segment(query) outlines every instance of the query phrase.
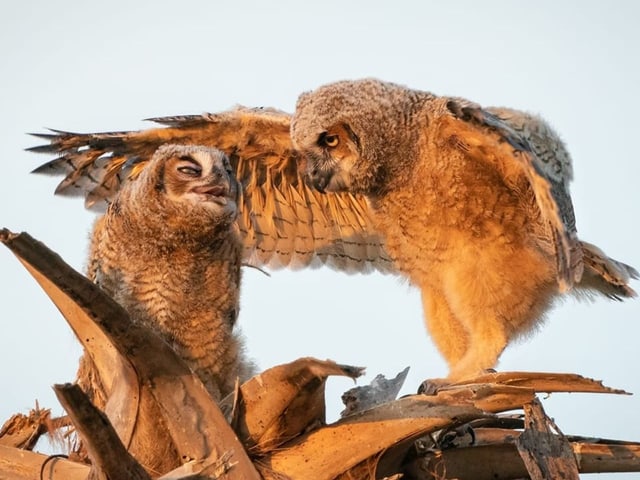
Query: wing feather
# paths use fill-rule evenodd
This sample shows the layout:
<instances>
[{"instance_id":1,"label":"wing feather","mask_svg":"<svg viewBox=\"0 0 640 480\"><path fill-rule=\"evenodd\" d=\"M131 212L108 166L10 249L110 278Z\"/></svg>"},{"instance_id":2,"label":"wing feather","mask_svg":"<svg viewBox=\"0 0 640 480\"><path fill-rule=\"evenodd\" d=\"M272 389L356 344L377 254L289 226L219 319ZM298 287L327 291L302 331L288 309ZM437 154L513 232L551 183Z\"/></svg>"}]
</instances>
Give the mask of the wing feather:
<instances>
[{"instance_id":1,"label":"wing feather","mask_svg":"<svg viewBox=\"0 0 640 480\"><path fill-rule=\"evenodd\" d=\"M561 291L567 291L581 279L583 271L583 252L577 237L574 212L567 184L572 178L571 160L561 141L545 122L534 116L508 109L484 109L468 101L455 99L448 102L447 107L451 113L465 124L467 129L465 134L459 135L465 143L474 144L475 148L489 149L495 157L507 162L515 162L520 165L526 176L533 192L540 212L548 224L552 243L555 249L558 283Z\"/></svg>"},{"instance_id":2,"label":"wing feather","mask_svg":"<svg viewBox=\"0 0 640 480\"><path fill-rule=\"evenodd\" d=\"M33 134L49 143L29 148L33 152L57 154L57 158L37 168L33 172L64 176L56 190L56 194L84 196L86 207L103 209L112 201L123 183L136 176L147 163L157 148L166 143L202 145L219 148L227 153L241 185L240 210L237 226L244 243L245 261L274 268L282 267L297 268L325 265L348 272L395 272L393 262L386 252L381 238L373 229L368 207L364 198L347 194L323 195L308 188L303 179L299 166L300 157L293 148L289 135L291 115L272 109L237 107L226 112L154 118L150 119L164 127L135 131L80 134L55 130L51 133Z\"/></svg>"}]
</instances>

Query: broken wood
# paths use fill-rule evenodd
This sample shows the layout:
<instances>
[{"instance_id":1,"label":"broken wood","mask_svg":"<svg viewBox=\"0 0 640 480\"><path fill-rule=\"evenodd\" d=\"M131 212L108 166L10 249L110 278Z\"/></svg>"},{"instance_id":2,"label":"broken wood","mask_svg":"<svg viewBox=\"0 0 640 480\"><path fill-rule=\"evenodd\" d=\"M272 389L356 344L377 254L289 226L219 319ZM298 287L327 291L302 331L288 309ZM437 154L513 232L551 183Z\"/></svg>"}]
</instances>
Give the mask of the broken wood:
<instances>
[{"instance_id":1,"label":"broken wood","mask_svg":"<svg viewBox=\"0 0 640 480\"><path fill-rule=\"evenodd\" d=\"M70 420L66 417L51 418L50 409L41 409L36 402L36 407L30 411L28 415L16 414L6 421L0 429L0 445L15 447L28 450L32 450L41 436L46 433L53 434L59 429L65 427L70 426Z\"/></svg>"},{"instance_id":2,"label":"broken wood","mask_svg":"<svg viewBox=\"0 0 640 480\"><path fill-rule=\"evenodd\" d=\"M446 478L455 478L461 480L513 480L527 478L530 474L514 442L510 441L505 443L494 443L451 449L434 452L416 461L409 471L420 476L415 477L426 480L438 480L446 474ZM585 440L569 442L578 463L578 470L580 474L613 472L640 472L640 443L623 442L609 443L592 443ZM511 432L516 436L520 432Z\"/></svg>"},{"instance_id":3,"label":"broken wood","mask_svg":"<svg viewBox=\"0 0 640 480\"><path fill-rule=\"evenodd\" d=\"M440 480L444 472L451 478L462 480L513 480L526 478L528 473L514 443L510 442L458 448L434 452L427 457L414 460L411 465L405 465L406 471L412 474L416 480ZM48 461L44 467L44 478L48 480L87 480L90 466L60 458L51 458L46 455L0 445L0 478L15 480L39 480L43 462ZM602 442L592 439L571 440L572 449L578 460L580 474L614 472L640 472L640 443L606 440ZM185 477L171 473L163 476L157 480L181 480ZM362 478L353 475L351 478Z\"/></svg>"},{"instance_id":4,"label":"broken wood","mask_svg":"<svg viewBox=\"0 0 640 480\"><path fill-rule=\"evenodd\" d=\"M570 480L579 480L579 473L576 461L568 441L562 433L546 415L540 401L536 399L524 406L525 418L525 429L516 442L517 447L532 480L542 480L554 478L560 478Z\"/></svg>"},{"instance_id":5,"label":"broken wood","mask_svg":"<svg viewBox=\"0 0 640 480\"><path fill-rule=\"evenodd\" d=\"M52 480L85 480L88 478L90 467L87 465L65 459L58 456L52 456L36 453L26 450L0 445L0 479L15 480L39 480L43 479Z\"/></svg>"},{"instance_id":6,"label":"broken wood","mask_svg":"<svg viewBox=\"0 0 640 480\"><path fill-rule=\"evenodd\" d=\"M485 417L486 413L466 403L444 405L435 403L426 396L412 396L379 406L345 418L307 434L260 459L259 465L260 471L265 478L278 478L277 474L287 475L291 480L308 478L309 472L313 472L315 480L325 479L330 480L356 466L371 457L375 457L394 444L430 433L450 425L464 423L476 418ZM276 476L272 477L272 472L276 472Z\"/></svg>"},{"instance_id":7,"label":"broken wood","mask_svg":"<svg viewBox=\"0 0 640 480\"><path fill-rule=\"evenodd\" d=\"M599 442L563 436L543 412L535 397L538 392L578 392L626 394L579 375L518 372L488 374L465 382L441 388L436 395L414 395L391 401L365 408L325 426L324 384L328 375L358 376L363 370L309 357L269 369L238 388L236 397L227 399L236 434L203 386L169 346L148 330L132 323L124 311L104 293L40 243L25 234L15 234L1 229L0 240L12 250L58 307L84 345L103 366L113 401L107 404L106 417L102 416L72 387L57 387L78 431L86 440L95 466L93 475L87 465L0 445L0 478L38 480L42 469L50 480L85 480L92 476L138 478L148 478L130 449L138 427L140 409L150 397L159 408L158 423L170 436L181 456L181 465L158 478L163 480L226 479L299 479L414 478L418 480L447 478L472 479L544 478L562 473L568 478L576 478L577 472L640 471L640 444L629 442ZM37 428L16 418L3 429L6 444L32 445ZM525 419L496 414L525 408Z\"/></svg>"},{"instance_id":8,"label":"broken wood","mask_svg":"<svg viewBox=\"0 0 640 480\"><path fill-rule=\"evenodd\" d=\"M126 479L135 480L150 480L149 475L129 453L122 443L115 430L105 415L92 405L85 393L76 385L67 384L63 385L55 385L54 390L58 399L67 412L88 451L92 464L90 476L92 480Z\"/></svg>"},{"instance_id":9,"label":"broken wood","mask_svg":"<svg viewBox=\"0 0 640 480\"><path fill-rule=\"evenodd\" d=\"M112 342L93 319L97 317L107 318L128 317L122 309L98 289L82 275L78 273L45 245L25 233L15 234L3 228L0 232L0 239L13 253L40 285L64 317L84 349L90 356L97 369L102 383L108 395L108 400L105 411L125 446L129 447L136 422L140 393L136 374L130 362L120 355Z\"/></svg>"},{"instance_id":10,"label":"broken wood","mask_svg":"<svg viewBox=\"0 0 640 480\"><path fill-rule=\"evenodd\" d=\"M302 358L290 363L273 367L245 382L240 388L240 394L234 414L234 426L241 440L254 456L274 449L283 443L292 439L313 427L317 428L325 424L325 383L328 375L345 376L355 379L363 373L363 368L337 364L331 361L324 361L312 358Z\"/></svg>"},{"instance_id":11,"label":"broken wood","mask_svg":"<svg viewBox=\"0 0 640 480\"><path fill-rule=\"evenodd\" d=\"M220 410L201 383L169 345L153 332L143 326L131 322L127 313L98 287L72 268L46 246L25 233L15 234L3 229L0 233L0 239L18 258L35 278L69 323L95 323L121 358L120 363L130 362L136 374L134 386L129 376L118 380L129 383L123 390L138 390L147 387L158 404L177 450L184 463L193 460L215 459L231 453L234 470L230 478L247 479L260 479L258 474L241 444ZM134 426L125 425L125 432L135 427L135 419L127 418L127 422L133 422ZM87 343L84 348L94 348L95 343Z\"/></svg>"},{"instance_id":12,"label":"broken wood","mask_svg":"<svg viewBox=\"0 0 640 480\"><path fill-rule=\"evenodd\" d=\"M529 388L539 393L569 392L618 394L629 395L630 393L623 390L604 386L602 381L596 380L570 373L556 373L522 372L516 371L512 372L499 372L487 373L469 380L459 382L440 388L444 391L464 387L469 387L475 385L498 384L507 386Z\"/></svg>"}]
</instances>

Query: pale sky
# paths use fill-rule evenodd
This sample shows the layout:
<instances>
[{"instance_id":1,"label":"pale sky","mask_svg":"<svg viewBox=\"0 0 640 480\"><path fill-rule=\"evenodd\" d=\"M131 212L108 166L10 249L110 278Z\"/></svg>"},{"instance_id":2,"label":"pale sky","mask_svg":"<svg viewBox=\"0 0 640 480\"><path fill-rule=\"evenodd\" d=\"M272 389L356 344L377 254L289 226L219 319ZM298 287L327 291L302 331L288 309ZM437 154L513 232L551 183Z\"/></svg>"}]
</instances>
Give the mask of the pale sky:
<instances>
[{"instance_id":1,"label":"pale sky","mask_svg":"<svg viewBox=\"0 0 640 480\"><path fill-rule=\"evenodd\" d=\"M639 268L640 159L636 145L640 132L640 54L640 3L632 1L508 1L324 2L195 1L5 2L0 7L0 156L5 172L0 178L0 227L27 232L49 245L74 267L83 270L93 214L84 210L82 201L52 196L58 180L28 173L49 158L22 151L39 142L24 134L48 127L86 132L147 128L141 118L225 110L237 104L274 107L291 112L299 93L336 80L375 77L439 94L461 96L485 105L509 106L541 114L557 129L573 156L575 175L572 192L580 237L599 246L613 257ZM367 375L359 384L367 383L379 372L391 377L408 365L411 369L402 393L413 393L424 378L445 376L446 368L424 330L419 292L399 278L377 275L346 275L326 269L299 272L277 271L270 278L252 269L244 271L240 320L251 354L263 369L309 355L367 367ZM502 357L499 370L572 372L603 380L608 385L634 392L635 396L553 395L542 404L565 433L640 441L640 380L639 376L640 300L586 304L569 299L549 313L546 324L533 337L508 349ZM62 413L50 385L73 380L80 349L69 327L38 286L8 250L0 247L0 385L0 423L14 413L27 411L36 402ZM328 382L328 415L334 420L342 408L339 396L353 384L341 378Z\"/></svg>"}]
</instances>

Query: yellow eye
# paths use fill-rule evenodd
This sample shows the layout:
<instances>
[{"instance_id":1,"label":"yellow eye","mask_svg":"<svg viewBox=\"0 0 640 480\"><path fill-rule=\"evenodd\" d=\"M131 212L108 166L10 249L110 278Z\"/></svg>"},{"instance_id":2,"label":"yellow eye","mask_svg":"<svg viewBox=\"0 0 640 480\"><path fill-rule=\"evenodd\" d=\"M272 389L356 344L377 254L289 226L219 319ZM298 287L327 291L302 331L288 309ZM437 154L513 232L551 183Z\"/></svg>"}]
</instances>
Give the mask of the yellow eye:
<instances>
[{"instance_id":1,"label":"yellow eye","mask_svg":"<svg viewBox=\"0 0 640 480\"><path fill-rule=\"evenodd\" d=\"M336 148L339 143L339 136L335 134L329 134L325 133L320 136L319 142L322 146L330 148Z\"/></svg>"}]
</instances>

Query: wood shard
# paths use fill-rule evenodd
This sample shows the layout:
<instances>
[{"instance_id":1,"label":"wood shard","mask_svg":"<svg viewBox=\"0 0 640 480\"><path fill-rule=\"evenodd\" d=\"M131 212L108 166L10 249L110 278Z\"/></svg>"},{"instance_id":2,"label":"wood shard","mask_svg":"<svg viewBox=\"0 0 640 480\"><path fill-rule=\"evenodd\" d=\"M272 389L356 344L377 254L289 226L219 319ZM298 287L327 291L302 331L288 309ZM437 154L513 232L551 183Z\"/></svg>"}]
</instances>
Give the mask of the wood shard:
<instances>
[{"instance_id":1,"label":"wood shard","mask_svg":"<svg viewBox=\"0 0 640 480\"><path fill-rule=\"evenodd\" d=\"M536 399L529 404L524 406L525 418L525 429L516 442L517 447L532 480L541 480L561 478L568 480L579 480L579 470L573 451L567 439L546 415L540 402Z\"/></svg>"}]
</instances>

